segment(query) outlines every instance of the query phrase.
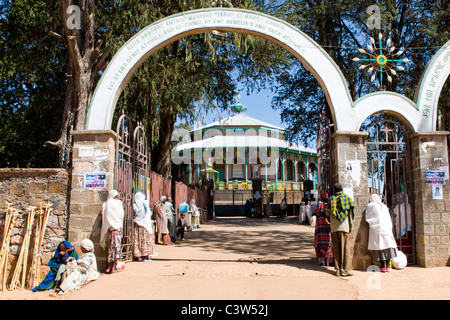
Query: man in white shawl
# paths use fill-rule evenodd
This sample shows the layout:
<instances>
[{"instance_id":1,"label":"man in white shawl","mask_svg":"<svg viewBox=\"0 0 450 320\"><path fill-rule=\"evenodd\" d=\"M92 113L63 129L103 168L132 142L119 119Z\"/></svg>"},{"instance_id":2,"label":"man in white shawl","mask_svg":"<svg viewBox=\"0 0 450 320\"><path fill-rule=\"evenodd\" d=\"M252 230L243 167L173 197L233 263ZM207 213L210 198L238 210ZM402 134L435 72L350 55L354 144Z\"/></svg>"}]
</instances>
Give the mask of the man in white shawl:
<instances>
[{"instance_id":1,"label":"man in white shawl","mask_svg":"<svg viewBox=\"0 0 450 320\"><path fill-rule=\"evenodd\" d=\"M133 250L133 255L138 261L142 262L146 262L151 261L148 257L154 255L153 248L153 227L151 217L152 213L149 206L148 202L145 197L144 193L140 192L135 194L134 201L134 235L133 239L134 243Z\"/></svg>"},{"instance_id":2,"label":"man in white shawl","mask_svg":"<svg viewBox=\"0 0 450 320\"><path fill-rule=\"evenodd\" d=\"M119 193L115 190L110 190L109 192L107 201L103 204L102 225L100 237L100 244L104 250L108 249L108 266L105 273L113 273L122 271L122 269L116 267L118 260L123 257L121 248L122 234L124 215L123 203L119 199Z\"/></svg>"},{"instance_id":3,"label":"man in white shawl","mask_svg":"<svg viewBox=\"0 0 450 320\"><path fill-rule=\"evenodd\" d=\"M99 274L97 270L97 265L96 258L94 252L94 245L92 241L88 239L84 239L81 243L81 251L85 254L81 256L78 260L73 259L67 263L67 267L65 273L65 278L61 285L59 289L58 295L66 293L79 289L84 285L99 278Z\"/></svg>"},{"instance_id":4,"label":"man in white shawl","mask_svg":"<svg viewBox=\"0 0 450 320\"><path fill-rule=\"evenodd\" d=\"M370 226L369 233L368 249L371 250L372 256L372 261L379 261L381 265L380 272L391 272L389 261L397 256L397 245L392 230L393 226L388 207L382 203L380 196L377 194L373 194L370 199L370 202L366 209L366 220Z\"/></svg>"}]
</instances>

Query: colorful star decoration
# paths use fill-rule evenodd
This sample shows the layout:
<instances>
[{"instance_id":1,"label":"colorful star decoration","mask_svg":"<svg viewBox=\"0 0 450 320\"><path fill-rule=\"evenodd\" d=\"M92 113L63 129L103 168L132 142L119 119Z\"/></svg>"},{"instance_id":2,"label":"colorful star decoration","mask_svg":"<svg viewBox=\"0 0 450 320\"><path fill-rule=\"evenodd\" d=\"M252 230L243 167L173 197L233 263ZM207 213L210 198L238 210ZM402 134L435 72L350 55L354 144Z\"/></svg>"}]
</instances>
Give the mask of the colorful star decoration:
<instances>
[{"instance_id":1,"label":"colorful star decoration","mask_svg":"<svg viewBox=\"0 0 450 320\"><path fill-rule=\"evenodd\" d=\"M380 33L378 37L378 43L379 47L377 49L375 40L371 37L370 40L372 45L367 45L368 52L363 49L358 49L359 52L368 56L368 58L353 58L352 60L356 62L362 62L368 64L363 64L358 68L361 70L366 70L371 76L371 82L374 82L378 73L380 86L382 89L383 78L383 74L385 74L389 82L392 82L392 76L396 76L397 74L396 70L401 71L406 69L402 66L396 64L401 63L407 63L411 61L407 58L401 59L398 58L405 52L399 49L395 54L394 52L396 48L392 43L391 38L387 39L385 47L383 44L383 35Z\"/></svg>"}]
</instances>

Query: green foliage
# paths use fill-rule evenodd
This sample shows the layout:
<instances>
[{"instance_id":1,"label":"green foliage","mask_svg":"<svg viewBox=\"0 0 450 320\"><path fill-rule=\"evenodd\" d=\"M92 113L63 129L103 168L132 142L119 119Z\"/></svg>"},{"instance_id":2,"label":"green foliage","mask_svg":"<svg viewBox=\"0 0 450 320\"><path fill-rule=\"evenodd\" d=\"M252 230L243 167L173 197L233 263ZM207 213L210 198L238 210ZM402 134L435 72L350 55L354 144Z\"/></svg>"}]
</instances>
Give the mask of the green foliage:
<instances>
[{"instance_id":1,"label":"green foliage","mask_svg":"<svg viewBox=\"0 0 450 320\"><path fill-rule=\"evenodd\" d=\"M405 56L412 61L406 65L406 72L398 72L392 83L383 83L386 89L406 95L413 100L416 87L427 64L440 47L449 39L449 1L415 1L389 0L377 1L376 5L380 7L381 19L381 30L369 29L367 21L371 13L367 13L367 8L375 3L369 0L357 1L334 1L322 0L308 1L285 1L273 13L279 17L288 21L310 36L327 51L342 71L348 84L351 96L355 100L364 95L378 90L378 86L371 83L368 75L358 70L358 66L351 59L360 56L357 48L365 48L369 42L370 36L376 39L379 32L391 38L397 48L405 49ZM328 109L324 92L308 70L302 66L300 62L293 58L294 72L280 74L277 79L278 83L272 105L281 111L282 118L288 125L288 130L292 140L299 140L314 147L319 115L322 110ZM447 117L446 123L449 124L448 109L448 99L440 98L440 112ZM443 90L442 97L448 97L448 90Z\"/></svg>"},{"instance_id":2,"label":"green foliage","mask_svg":"<svg viewBox=\"0 0 450 320\"><path fill-rule=\"evenodd\" d=\"M119 100L116 112L116 121L122 110L142 121L147 129L151 140L153 159L152 169L163 175L168 175L170 171L170 136L177 118L191 124L206 113L229 108L237 93L237 83L244 82L250 90L257 90L271 83L271 79L287 62L287 58L282 49L271 43L253 36L238 34L229 34L225 37L215 35L210 33L187 36L172 43L152 55L137 69ZM160 19L183 11L211 6L211 1L167 1L161 0L150 2L137 1L117 2L107 1L101 4L102 10L108 10L113 16L121 16L101 32L106 44L113 47L113 52L117 51L125 42L143 28ZM234 7L251 8L251 1L234 1ZM108 25L105 21L102 25Z\"/></svg>"},{"instance_id":3,"label":"green foliage","mask_svg":"<svg viewBox=\"0 0 450 320\"><path fill-rule=\"evenodd\" d=\"M64 101L66 60L67 52L64 46L55 39L48 37L48 32L60 23L57 8L57 1L42 1L20 0L0 3L0 157L0 167L53 167L57 158L57 152L43 147L44 142L58 136L61 114L61 106Z\"/></svg>"}]
</instances>

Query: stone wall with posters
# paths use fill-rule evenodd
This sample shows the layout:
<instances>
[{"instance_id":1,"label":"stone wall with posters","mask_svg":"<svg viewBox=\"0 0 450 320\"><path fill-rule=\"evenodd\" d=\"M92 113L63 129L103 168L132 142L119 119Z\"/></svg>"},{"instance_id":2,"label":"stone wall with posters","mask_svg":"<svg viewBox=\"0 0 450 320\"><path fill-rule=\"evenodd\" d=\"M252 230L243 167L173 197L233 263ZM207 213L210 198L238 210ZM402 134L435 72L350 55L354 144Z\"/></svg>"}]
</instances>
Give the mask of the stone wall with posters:
<instances>
[{"instance_id":1,"label":"stone wall with posters","mask_svg":"<svg viewBox=\"0 0 450 320\"><path fill-rule=\"evenodd\" d=\"M415 225L416 237L417 265L424 267L435 267L450 266L450 191L449 180L444 178L443 184L431 184L427 179L427 171L448 172L449 168L447 141L447 137L450 132L443 131L437 132L416 133L412 135L412 153L415 208ZM435 188L439 188L437 193Z\"/></svg>"},{"instance_id":2,"label":"stone wall with posters","mask_svg":"<svg viewBox=\"0 0 450 320\"><path fill-rule=\"evenodd\" d=\"M116 137L116 132L109 130L104 130L100 131L73 131L73 156L71 190L70 199L70 221L68 235L68 240L78 249L80 244L83 239L88 238L94 242L97 259L100 269L106 260L106 254L99 244L100 233L102 221L102 204L106 201L108 193L114 186L114 168Z\"/></svg>"},{"instance_id":3,"label":"stone wall with posters","mask_svg":"<svg viewBox=\"0 0 450 320\"><path fill-rule=\"evenodd\" d=\"M45 266L52 256L58 243L66 239L68 228L68 212L67 203L69 176L66 170L62 169L29 169L8 168L4 169L0 169L0 235L3 235L5 216L5 210L9 204L13 207L21 211L12 234L10 246L9 266L15 262L20 251L23 238L27 224L28 211L27 210L30 205L38 207L42 202L51 204L53 209L49 217L48 223L43 244L43 263ZM34 230L31 236L34 237Z\"/></svg>"},{"instance_id":4,"label":"stone wall with posters","mask_svg":"<svg viewBox=\"0 0 450 320\"><path fill-rule=\"evenodd\" d=\"M342 184L344 193L348 194L353 200L355 207L355 219L352 230L349 235L350 249L352 260L351 266L355 269L365 270L371 263L370 253L367 248L368 246L368 239L369 227L364 218L365 209L369 201L370 196L368 187L367 168L367 148L365 144L368 133L362 132L356 132L338 131L333 136L333 156L335 160L333 166L334 175L333 180ZM351 165L351 170L347 168Z\"/></svg>"}]
</instances>

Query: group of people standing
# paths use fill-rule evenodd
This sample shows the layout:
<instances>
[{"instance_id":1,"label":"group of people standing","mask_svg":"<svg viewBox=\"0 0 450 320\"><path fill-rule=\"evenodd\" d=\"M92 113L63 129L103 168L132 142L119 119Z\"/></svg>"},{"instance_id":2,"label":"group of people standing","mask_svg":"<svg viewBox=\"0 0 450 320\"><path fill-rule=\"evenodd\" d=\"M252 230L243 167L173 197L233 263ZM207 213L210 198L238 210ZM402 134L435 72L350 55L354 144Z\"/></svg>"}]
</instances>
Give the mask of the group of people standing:
<instances>
[{"instance_id":1,"label":"group of people standing","mask_svg":"<svg viewBox=\"0 0 450 320\"><path fill-rule=\"evenodd\" d=\"M314 242L317 259L320 265L334 265L335 271L337 276L351 276L354 274L349 271L350 251L348 239L348 235L351 233L354 219L354 207L353 200L346 194L343 191L342 185L338 183L333 186L333 195L328 191L323 192L315 210L316 221ZM381 267L380 272L391 272L389 261L397 256L397 247L392 230L392 222L388 207L382 201L379 195L373 194L366 209L366 214L365 218L369 225L369 235L368 248L371 252L372 257L372 261L379 263Z\"/></svg>"},{"instance_id":2,"label":"group of people standing","mask_svg":"<svg viewBox=\"0 0 450 320\"><path fill-rule=\"evenodd\" d=\"M159 243L158 239L161 239L162 245L169 245L176 241L179 236L184 241L184 230L200 228L200 212L195 204L195 200L191 200L190 206L184 203L179 206L187 205L186 212L181 212L177 223L175 223L176 214L171 197L162 196L153 207L153 218L149 203L142 192L137 192L134 197L133 256L136 261L143 262L151 261L151 257L158 255L154 250L154 244ZM81 250L84 254L80 257L70 242L66 241L59 243L53 257L48 264L50 270L43 281L31 290L34 292L55 289L56 294L63 294L79 288L88 282L97 279L99 276L93 242L89 239L84 239L81 243ZM107 253L107 265L105 273L109 274L123 271L123 263L119 262L123 258L122 247L123 227L125 215L123 204L119 197L119 193L115 190L110 190L107 199L103 204L102 211L102 225L100 233L100 245ZM185 217L188 213L189 220ZM156 231L156 237L153 236ZM153 221L155 220L155 227Z\"/></svg>"},{"instance_id":3,"label":"group of people standing","mask_svg":"<svg viewBox=\"0 0 450 320\"><path fill-rule=\"evenodd\" d=\"M190 227L191 223L187 224L182 213L176 222L176 214L171 197L162 196L154 205L152 211L148 201L142 191L135 194L134 200L133 256L136 261L143 262L150 262L152 257L159 255L154 249L154 244L169 245L177 241L179 236L184 241L184 230ZM112 189L109 193L108 200L104 203L103 216L103 223L101 237L101 244L106 250L106 244L108 244L108 266L105 273L121 272L122 268L117 268L117 261L122 258L120 246L122 238L122 230L124 213L122 203L118 198L118 192ZM195 204L195 200L191 200L191 204L189 208L190 212L194 218L194 225L199 228L199 210Z\"/></svg>"}]
</instances>

